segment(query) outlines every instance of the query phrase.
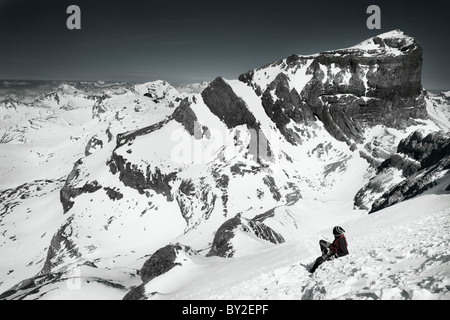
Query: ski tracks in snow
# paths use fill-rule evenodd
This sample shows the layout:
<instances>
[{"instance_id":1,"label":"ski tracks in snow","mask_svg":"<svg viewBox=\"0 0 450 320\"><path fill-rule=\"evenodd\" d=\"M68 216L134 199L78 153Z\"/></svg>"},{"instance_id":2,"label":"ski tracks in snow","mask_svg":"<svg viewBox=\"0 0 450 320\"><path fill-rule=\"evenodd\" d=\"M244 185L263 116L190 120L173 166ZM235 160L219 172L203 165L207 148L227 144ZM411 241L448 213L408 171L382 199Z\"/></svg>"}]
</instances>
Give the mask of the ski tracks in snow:
<instances>
[{"instance_id":1,"label":"ski tracks in snow","mask_svg":"<svg viewBox=\"0 0 450 320\"><path fill-rule=\"evenodd\" d=\"M275 268L229 288L219 296L215 295L211 298L224 299L307 299L359 299L404 300L435 299L450 300L450 222L449 209L408 222L383 228L375 229L349 241L350 255L323 263L312 276L308 271L317 256L311 255L299 261L295 256L286 259L285 266ZM307 244L315 246L316 239L303 239L298 248Z\"/></svg>"}]
</instances>

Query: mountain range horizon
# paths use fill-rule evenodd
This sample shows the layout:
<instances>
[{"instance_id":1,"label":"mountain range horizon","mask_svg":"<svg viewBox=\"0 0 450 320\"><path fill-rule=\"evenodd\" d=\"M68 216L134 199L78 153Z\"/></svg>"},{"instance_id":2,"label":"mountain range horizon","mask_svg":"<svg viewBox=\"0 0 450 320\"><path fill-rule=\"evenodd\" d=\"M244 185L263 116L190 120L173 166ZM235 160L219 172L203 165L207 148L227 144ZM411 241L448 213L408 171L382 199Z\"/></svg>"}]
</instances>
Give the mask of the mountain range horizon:
<instances>
[{"instance_id":1,"label":"mountain range horizon","mask_svg":"<svg viewBox=\"0 0 450 320\"><path fill-rule=\"evenodd\" d=\"M449 299L449 251L450 175L450 92L429 93L422 85L423 48L415 39L396 29L367 39L349 47L307 55L295 54L244 72L232 80L222 77L178 89L165 80L133 84L97 82L59 83L56 89L30 99L20 98L20 91L0 101L0 232L3 236L0 246L0 299L67 299L100 298L133 300L249 298L270 299ZM326 262L312 277L307 271L319 253L317 244L336 225L342 226L348 235L350 256ZM422 250L410 245L420 235ZM25 94L27 83L19 83Z\"/></svg>"}]
</instances>

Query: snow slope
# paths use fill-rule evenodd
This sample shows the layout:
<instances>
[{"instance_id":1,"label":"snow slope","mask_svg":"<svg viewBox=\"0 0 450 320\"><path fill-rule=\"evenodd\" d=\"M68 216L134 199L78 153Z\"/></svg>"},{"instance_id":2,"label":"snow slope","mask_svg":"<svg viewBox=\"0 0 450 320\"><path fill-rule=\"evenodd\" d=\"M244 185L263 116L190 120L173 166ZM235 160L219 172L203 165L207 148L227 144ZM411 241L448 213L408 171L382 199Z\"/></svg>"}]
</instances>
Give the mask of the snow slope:
<instances>
[{"instance_id":1,"label":"snow slope","mask_svg":"<svg viewBox=\"0 0 450 320\"><path fill-rule=\"evenodd\" d=\"M110 155L115 143L115 135L121 132L138 129L149 123L163 119L173 111L165 97L172 99L177 91L166 82L158 81L119 89L102 91L98 95L87 98L87 94L67 85L61 85L57 91L45 95L27 104L8 101L0 102L0 134L3 138L0 145L0 232L1 236L0 249L2 259L0 265L0 291L4 291L21 281L34 276L42 269L53 236L69 217L64 215L60 200L60 190L64 185L68 174L77 160L86 156L87 146L93 137L103 142L101 149L90 148L89 152L95 168L104 166L104 159L96 157L95 153ZM63 101L75 101L72 108L63 108ZM110 217L109 214L98 228L102 229ZM145 93L153 93L153 99L142 95ZM106 212L110 209L104 206L99 211ZM96 225L91 219L89 229ZM101 107L102 111L98 112L96 106ZM99 104L95 99L103 99ZM128 232L130 236L139 234Z\"/></svg>"},{"instance_id":2,"label":"snow slope","mask_svg":"<svg viewBox=\"0 0 450 320\"><path fill-rule=\"evenodd\" d=\"M303 218L310 216L303 228L308 231L287 242L244 257L227 259L195 257L149 283L146 287L147 292L158 292L153 299L352 299L412 300L431 299L450 300L450 194L439 194L450 181L450 176L447 180L430 193L369 215L362 215L349 220L345 213L335 215L336 204L312 202L310 205L323 208L320 215L310 211ZM350 255L322 264L312 276L306 271L320 253L318 242L322 238L331 241L331 229L337 223L345 228ZM302 200L288 209L294 214L300 214L304 206Z\"/></svg>"},{"instance_id":3,"label":"snow slope","mask_svg":"<svg viewBox=\"0 0 450 320\"><path fill-rule=\"evenodd\" d=\"M300 221L299 232L283 244L272 245L260 240L258 250L246 252L244 256L229 258L207 257L182 253L176 258L177 266L149 282L144 289L150 299L203 300L279 300L300 299L329 300L333 299L376 300L450 300L450 195L442 192L450 182L450 175L438 185L421 196L369 215L352 212L350 204L341 201L325 202L314 200L299 200L295 205L279 207L277 211L287 211ZM139 281L134 269L116 267L98 268L85 264L68 270L59 281L43 283L39 291L28 295L25 299L97 299L101 297L107 299L122 299L128 285L137 285ZM319 254L318 240L323 239L331 240L331 228L338 223L346 230L350 255L322 264L312 276L307 270ZM247 246L252 246L248 239L242 239Z\"/></svg>"}]
</instances>

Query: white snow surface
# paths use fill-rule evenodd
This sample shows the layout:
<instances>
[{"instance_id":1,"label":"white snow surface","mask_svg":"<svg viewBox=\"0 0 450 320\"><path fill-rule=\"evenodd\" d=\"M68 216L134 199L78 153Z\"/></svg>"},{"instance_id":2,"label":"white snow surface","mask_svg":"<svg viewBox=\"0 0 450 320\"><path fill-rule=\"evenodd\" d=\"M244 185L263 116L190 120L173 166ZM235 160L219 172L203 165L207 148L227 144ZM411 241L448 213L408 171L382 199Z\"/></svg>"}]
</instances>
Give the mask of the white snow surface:
<instances>
[{"instance_id":1,"label":"white snow surface","mask_svg":"<svg viewBox=\"0 0 450 320\"><path fill-rule=\"evenodd\" d=\"M163 276L147 283L146 292L159 292L150 299L254 299L258 300L293 299L345 299L418 300L429 299L450 300L450 195L430 193L369 215L349 215L349 207L342 203L324 203L316 201L301 200L293 206L281 208L277 210L287 210L301 221L299 232L296 237L282 244L269 246L255 253L231 259L195 256L181 261L182 266L177 266ZM345 228L350 255L323 263L312 276L307 270L320 254L319 239L332 240L331 230L336 223ZM445 185L441 184L433 191L438 193Z\"/></svg>"},{"instance_id":2,"label":"white snow surface","mask_svg":"<svg viewBox=\"0 0 450 320\"><path fill-rule=\"evenodd\" d=\"M370 51L370 53L365 51L364 55L367 56L377 51L384 54L389 55L397 56L405 54L401 50L401 48L395 48L388 46L383 46L383 47L379 45L374 42L373 38L370 38L354 46L345 49L356 50ZM397 40L402 41L402 47L412 44L415 40L413 38L406 35L403 31L399 30L393 30L376 36L381 39L393 39Z\"/></svg>"},{"instance_id":3,"label":"white snow surface","mask_svg":"<svg viewBox=\"0 0 450 320\"><path fill-rule=\"evenodd\" d=\"M150 300L183 300L339 300L343 299L370 300L450 300L450 195L440 193L450 181L449 177L428 193L369 215L352 212L350 204L338 201L326 202L315 200L302 200L291 206L284 206L277 209L288 213L298 219L299 225L296 235L284 243L275 245L256 239L254 245L246 239L240 239L251 249L241 256L230 258L194 256L181 252L176 261L179 265L148 283L144 288ZM27 299L39 298L44 299L122 299L126 290L109 286L107 281L125 286L140 284L139 280L133 269L120 267L91 268L87 265L67 270L65 280L45 287L44 295L29 295ZM311 275L308 270L320 252L318 243L320 239L332 240L331 229L337 223L346 230L349 255L323 264Z\"/></svg>"},{"instance_id":4,"label":"white snow surface","mask_svg":"<svg viewBox=\"0 0 450 320\"><path fill-rule=\"evenodd\" d=\"M177 261L180 265L149 282L145 287L150 299L217 300L231 300L236 299L249 300L332 299L379 300L450 300L450 232L450 196L430 193L373 214L349 217L345 204L310 201L301 201L293 206L280 208L302 219L303 223L296 237L280 245L266 245L255 252L228 259L215 257L191 256L183 253L178 256ZM100 296L109 299L122 299L123 291L100 284L98 280L107 277L112 281L127 283L139 283L131 277L131 270L109 269L95 269L84 266L69 273L69 277L56 288L57 296L50 292L43 299L96 299ZM312 275L307 271L319 254L318 240L323 239L330 240L331 228L337 222L345 228L350 254L345 257L326 262ZM337 207L341 213L335 213Z\"/></svg>"}]
</instances>

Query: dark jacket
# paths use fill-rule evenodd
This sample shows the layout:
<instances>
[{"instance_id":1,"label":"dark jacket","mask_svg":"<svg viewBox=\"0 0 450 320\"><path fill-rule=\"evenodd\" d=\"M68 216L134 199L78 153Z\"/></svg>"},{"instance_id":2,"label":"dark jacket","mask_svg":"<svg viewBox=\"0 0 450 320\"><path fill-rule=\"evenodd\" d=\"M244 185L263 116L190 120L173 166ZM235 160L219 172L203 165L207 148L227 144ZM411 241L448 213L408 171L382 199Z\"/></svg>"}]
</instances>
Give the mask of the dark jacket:
<instances>
[{"instance_id":1,"label":"dark jacket","mask_svg":"<svg viewBox=\"0 0 450 320\"><path fill-rule=\"evenodd\" d=\"M342 236L335 237L335 239L331 245L330 248L332 253L333 253L339 257L341 257L346 255L349 253L347 247L347 242L345 236L346 235L340 235Z\"/></svg>"}]
</instances>

